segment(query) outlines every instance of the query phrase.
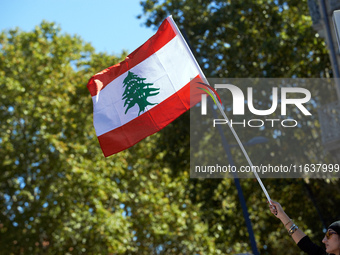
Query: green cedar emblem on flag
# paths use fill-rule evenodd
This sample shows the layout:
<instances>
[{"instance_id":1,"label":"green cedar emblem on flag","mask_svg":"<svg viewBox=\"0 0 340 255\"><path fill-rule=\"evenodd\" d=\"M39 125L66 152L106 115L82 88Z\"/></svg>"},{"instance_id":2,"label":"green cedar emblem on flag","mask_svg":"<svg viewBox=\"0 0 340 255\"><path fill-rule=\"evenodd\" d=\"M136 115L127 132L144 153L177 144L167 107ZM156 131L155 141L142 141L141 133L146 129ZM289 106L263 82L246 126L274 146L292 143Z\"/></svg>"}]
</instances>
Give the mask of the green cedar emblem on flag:
<instances>
[{"instance_id":1,"label":"green cedar emblem on flag","mask_svg":"<svg viewBox=\"0 0 340 255\"><path fill-rule=\"evenodd\" d=\"M152 103L148 102L148 97L153 96L159 94L159 88L149 88L154 84L150 83L145 83L143 82L147 79L146 78L142 78L135 74L129 71L127 76L123 81L125 89L122 100L125 100L124 107L127 105L127 107L125 113L136 104L138 104L139 108L139 110L138 117L142 111L143 113L148 105L154 105L158 103Z\"/></svg>"}]
</instances>

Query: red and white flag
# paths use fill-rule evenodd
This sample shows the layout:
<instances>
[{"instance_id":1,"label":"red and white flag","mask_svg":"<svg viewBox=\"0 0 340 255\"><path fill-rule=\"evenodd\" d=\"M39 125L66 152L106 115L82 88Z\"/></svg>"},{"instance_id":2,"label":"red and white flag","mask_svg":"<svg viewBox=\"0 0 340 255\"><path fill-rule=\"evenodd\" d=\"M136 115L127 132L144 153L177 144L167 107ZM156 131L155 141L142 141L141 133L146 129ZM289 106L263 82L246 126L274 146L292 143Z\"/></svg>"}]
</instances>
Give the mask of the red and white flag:
<instances>
[{"instance_id":1,"label":"red and white flag","mask_svg":"<svg viewBox=\"0 0 340 255\"><path fill-rule=\"evenodd\" d=\"M202 78L203 73L170 15L161 25L155 35L134 51L123 61L100 72L92 77L87 85L92 97L94 110L93 115L94 126L101 147L105 157L112 155L130 147L150 135L162 129L190 108L194 103L190 104L190 81L194 78Z\"/></svg>"}]
</instances>

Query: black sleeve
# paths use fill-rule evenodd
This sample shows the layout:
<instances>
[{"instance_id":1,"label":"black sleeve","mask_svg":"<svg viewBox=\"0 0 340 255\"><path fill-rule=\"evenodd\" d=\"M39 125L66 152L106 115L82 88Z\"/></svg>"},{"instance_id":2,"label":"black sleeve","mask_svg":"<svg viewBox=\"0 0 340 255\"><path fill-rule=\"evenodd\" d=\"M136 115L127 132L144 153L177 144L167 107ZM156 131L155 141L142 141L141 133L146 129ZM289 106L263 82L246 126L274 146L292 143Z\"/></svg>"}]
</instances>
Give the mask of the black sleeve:
<instances>
[{"instance_id":1,"label":"black sleeve","mask_svg":"<svg viewBox=\"0 0 340 255\"><path fill-rule=\"evenodd\" d=\"M326 251L319 246L313 243L308 236L304 236L297 244L300 249L305 252L309 255L327 255Z\"/></svg>"}]
</instances>

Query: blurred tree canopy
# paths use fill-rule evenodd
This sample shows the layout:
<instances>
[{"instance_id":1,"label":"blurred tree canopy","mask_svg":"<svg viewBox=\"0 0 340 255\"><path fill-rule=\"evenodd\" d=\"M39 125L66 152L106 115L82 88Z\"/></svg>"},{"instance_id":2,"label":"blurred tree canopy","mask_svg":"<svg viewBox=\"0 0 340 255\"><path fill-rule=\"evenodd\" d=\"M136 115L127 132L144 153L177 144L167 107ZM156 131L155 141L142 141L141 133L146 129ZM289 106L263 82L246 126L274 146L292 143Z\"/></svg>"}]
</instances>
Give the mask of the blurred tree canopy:
<instances>
[{"instance_id":1,"label":"blurred tree canopy","mask_svg":"<svg viewBox=\"0 0 340 255\"><path fill-rule=\"evenodd\" d=\"M0 254L235 254L251 250L233 179L190 179L189 168L190 161L189 112L185 114L161 131L127 150L105 159L102 154L92 124L92 101L86 86L88 79L97 72L120 61L126 56L126 51L119 56L95 52L92 46L82 41L79 37L65 34L53 23L43 22L29 33L17 29L0 33L0 169ZM142 1L142 5L147 18L146 25L157 27L167 15L172 14L178 25L185 30L195 54L207 77L331 77L330 64L323 40L312 29L306 1L176 1ZM271 196L281 202L295 222L313 238L321 241L322 217L327 223L339 217L339 185L337 180L269 179L264 182ZM274 130L266 129L259 131L261 135L272 138L268 144L248 149L251 157L274 163L278 157L300 163L331 161L322 151L316 110L312 119L297 131ZM254 179L241 180L260 254L290 254L300 252L277 220L270 214L263 193ZM312 93L317 104L334 99L333 87L314 87ZM241 140L249 140L255 133L240 131ZM242 162L243 158L235 151L235 161ZM291 140L299 141L292 149ZM322 208L319 214L316 208Z\"/></svg>"}]
</instances>

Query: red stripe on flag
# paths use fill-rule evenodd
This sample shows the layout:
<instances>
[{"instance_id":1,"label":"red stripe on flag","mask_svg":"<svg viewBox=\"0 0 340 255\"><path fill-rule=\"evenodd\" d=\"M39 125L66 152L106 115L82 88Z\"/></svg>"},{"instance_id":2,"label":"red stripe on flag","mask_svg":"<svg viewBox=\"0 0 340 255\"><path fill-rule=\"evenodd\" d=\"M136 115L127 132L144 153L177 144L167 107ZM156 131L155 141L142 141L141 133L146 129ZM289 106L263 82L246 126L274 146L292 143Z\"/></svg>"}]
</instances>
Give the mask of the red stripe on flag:
<instances>
[{"instance_id":1,"label":"red stripe on flag","mask_svg":"<svg viewBox=\"0 0 340 255\"><path fill-rule=\"evenodd\" d=\"M162 102L145 113L122 126L108 132L98 137L99 142L105 157L115 154L132 146L148 136L152 135L162 129L188 110L194 105L200 101L200 96L190 98L190 82L184 86L184 87ZM194 80L198 80L202 82L200 78Z\"/></svg>"},{"instance_id":2,"label":"red stripe on flag","mask_svg":"<svg viewBox=\"0 0 340 255\"><path fill-rule=\"evenodd\" d=\"M171 24L165 19L155 34L142 45L130 54L127 56L125 60L115 65L108 68L93 76L89 81L87 85L88 88L92 97L98 94L100 90L101 90L112 81L127 71L140 63L149 57L163 47L177 35L173 30Z\"/></svg>"}]
</instances>

